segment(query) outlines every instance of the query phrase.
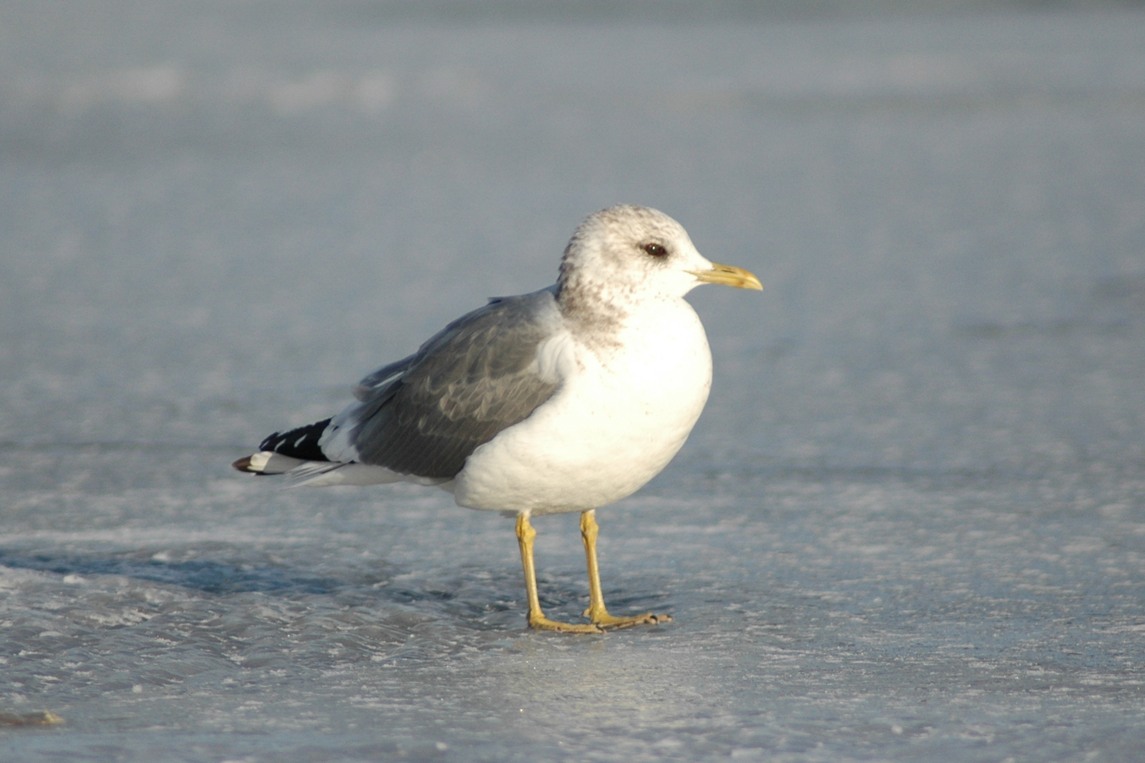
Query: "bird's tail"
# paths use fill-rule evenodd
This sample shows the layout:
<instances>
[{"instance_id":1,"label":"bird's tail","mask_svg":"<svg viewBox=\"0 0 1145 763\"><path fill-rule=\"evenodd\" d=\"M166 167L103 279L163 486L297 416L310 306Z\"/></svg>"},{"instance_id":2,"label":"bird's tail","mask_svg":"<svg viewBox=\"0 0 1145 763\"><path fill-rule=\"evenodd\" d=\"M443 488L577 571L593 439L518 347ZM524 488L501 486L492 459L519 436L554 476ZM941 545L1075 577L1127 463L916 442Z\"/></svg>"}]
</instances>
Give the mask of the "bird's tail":
<instances>
[{"instance_id":1,"label":"bird's tail","mask_svg":"<svg viewBox=\"0 0 1145 763\"><path fill-rule=\"evenodd\" d=\"M276 432L263 440L259 447L259 452L237 460L232 465L236 470L262 475L286 474L308 463L330 461L322 451L319 443L324 432L330 423L330 418L318 422L283 432Z\"/></svg>"},{"instance_id":2,"label":"bird's tail","mask_svg":"<svg viewBox=\"0 0 1145 763\"><path fill-rule=\"evenodd\" d=\"M285 475L289 484L293 486L367 485L406 481L414 481L423 484L439 484L449 481L443 478L425 478L398 473L382 466L352 462L332 461L320 447L321 438L332 421L328 419L284 432L277 432L264 439L256 453L234 461L232 465L236 470L257 475Z\"/></svg>"},{"instance_id":3,"label":"bird's tail","mask_svg":"<svg viewBox=\"0 0 1145 763\"><path fill-rule=\"evenodd\" d=\"M288 473L307 462L303 460L286 456L270 451L261 451L239 459L232 463L232 467L239 471L259 475L276 475Z\"/></svg>"}]
</instances>

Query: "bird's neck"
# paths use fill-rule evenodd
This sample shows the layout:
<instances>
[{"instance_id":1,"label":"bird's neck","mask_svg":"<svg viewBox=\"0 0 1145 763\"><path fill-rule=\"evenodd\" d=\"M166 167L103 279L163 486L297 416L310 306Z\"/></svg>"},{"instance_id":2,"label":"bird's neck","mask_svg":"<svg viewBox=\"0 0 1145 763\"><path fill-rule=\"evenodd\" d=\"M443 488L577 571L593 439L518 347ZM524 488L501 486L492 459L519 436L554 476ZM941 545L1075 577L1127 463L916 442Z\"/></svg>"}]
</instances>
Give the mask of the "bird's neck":
<instances>
[{"instance_id":1,"label":"bird's neck","mask_svg":"<svg viewBox=\"0 0 1145 763\"><path fill-rule=\"evenodd\" d=\"M557 303L563 317L575 331L600 335L614 333L622 328L629 314L629 308L612 297L616 287L611 288L604 284L591 282L575 273L564 272L559 282L556 295Z\"/></svg>"}]
</instances>

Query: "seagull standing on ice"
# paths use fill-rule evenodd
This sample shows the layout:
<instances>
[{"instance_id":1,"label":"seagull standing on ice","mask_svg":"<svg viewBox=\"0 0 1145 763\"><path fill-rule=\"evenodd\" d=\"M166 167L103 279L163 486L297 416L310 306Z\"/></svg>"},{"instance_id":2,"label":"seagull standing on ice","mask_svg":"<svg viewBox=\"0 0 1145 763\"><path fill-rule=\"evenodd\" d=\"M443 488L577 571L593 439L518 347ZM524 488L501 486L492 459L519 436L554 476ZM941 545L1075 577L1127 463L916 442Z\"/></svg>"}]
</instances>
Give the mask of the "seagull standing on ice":
<instances>
[{"instance_id":1,"label":"seagull standing on ice","mask_svg":"<svg viewBox=\"0 0 1145 763\"><path fill-rule=\"evenodd\" d=\"M742 268L713 263L702 257L679 222L654 209L623 204L594 213L580 224L564 252L556 285L529 294L496 299L450 323L412 355L368 374L354 390L356 400L333 418L266 437L257 453L234 462L235 469L262 475L284 474L308 485L356 485L408 481L445 488L462 507L514 513L528 600L528 623L532 628L571 632L593 632L665 621L664 615L613 616L605 608L597 562L595 509L630 495L659 473L684 444L708 397L712 370L710 351L702 323L683 296L704 282L760 290L760 280ZM589 581L588 623L564 623L546 618L540 605L534 568L532 515L579 511Z\"/></svg>"}]
</instances>

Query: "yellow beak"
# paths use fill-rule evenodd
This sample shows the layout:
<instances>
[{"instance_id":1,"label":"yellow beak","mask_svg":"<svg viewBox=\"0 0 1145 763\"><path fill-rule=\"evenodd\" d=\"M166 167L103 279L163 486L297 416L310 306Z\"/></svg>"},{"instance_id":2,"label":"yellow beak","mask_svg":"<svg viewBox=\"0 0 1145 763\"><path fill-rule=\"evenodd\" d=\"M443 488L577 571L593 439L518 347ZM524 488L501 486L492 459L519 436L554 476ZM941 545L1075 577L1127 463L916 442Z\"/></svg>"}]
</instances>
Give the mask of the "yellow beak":
<instances>
[{"instance_id":1,"label":"yellow beak","mask_svg":"<svg viewBox=\"0 0 1145 763\"><path fill-rule=\"evenodd\" d=\"M747 289L762 290L763 286L757 277L745 269L734 266L714 263L710 269L701 271L689 271L702 283L718 284Z\"/></svg>"}]
</instances>

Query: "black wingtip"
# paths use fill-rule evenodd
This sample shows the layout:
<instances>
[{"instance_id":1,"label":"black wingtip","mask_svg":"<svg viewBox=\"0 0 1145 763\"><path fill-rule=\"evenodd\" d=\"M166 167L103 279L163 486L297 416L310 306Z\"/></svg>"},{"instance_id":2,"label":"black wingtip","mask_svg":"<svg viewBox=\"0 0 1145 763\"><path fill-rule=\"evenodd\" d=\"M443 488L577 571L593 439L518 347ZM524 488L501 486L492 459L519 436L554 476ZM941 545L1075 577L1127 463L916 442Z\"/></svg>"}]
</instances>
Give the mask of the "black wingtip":
<instances>
[{"instance_id":1,"label":"black wingtip","mask_svg":"<svg viewBox=\"0 0 1145 763\"><path fill-rule=\"evenodd\" d=\"M319 443L324 432L331 423L332 419L328 418L318 422L283 432L276 432L263 440L259 447L259 451L268 451L295 458L308 461L325 461L329 460L320 448Z\"/></svg>"}]
</instances>

